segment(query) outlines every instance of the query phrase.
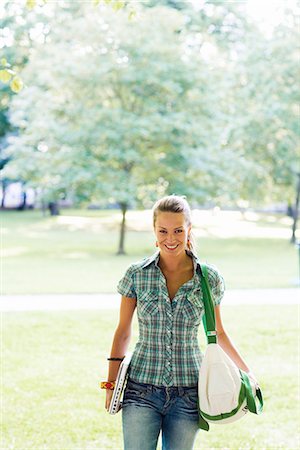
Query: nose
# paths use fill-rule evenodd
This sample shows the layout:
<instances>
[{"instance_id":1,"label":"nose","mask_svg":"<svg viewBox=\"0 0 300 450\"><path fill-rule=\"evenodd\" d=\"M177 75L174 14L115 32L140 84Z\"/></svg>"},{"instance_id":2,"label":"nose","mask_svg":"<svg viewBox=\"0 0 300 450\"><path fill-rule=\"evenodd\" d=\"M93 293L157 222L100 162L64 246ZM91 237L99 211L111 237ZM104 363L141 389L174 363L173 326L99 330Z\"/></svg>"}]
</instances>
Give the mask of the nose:
<instances>
[{"instance_id":1,"label":"nose","mask_svg":"<svg viewBox=\"0 0 300 450\"><path fill-rule=\"evenodd\" d=\"M167 237L167 242L171 244L174 240L174 238L173 234L169 234Z\"/></svg>"}]
</instances>

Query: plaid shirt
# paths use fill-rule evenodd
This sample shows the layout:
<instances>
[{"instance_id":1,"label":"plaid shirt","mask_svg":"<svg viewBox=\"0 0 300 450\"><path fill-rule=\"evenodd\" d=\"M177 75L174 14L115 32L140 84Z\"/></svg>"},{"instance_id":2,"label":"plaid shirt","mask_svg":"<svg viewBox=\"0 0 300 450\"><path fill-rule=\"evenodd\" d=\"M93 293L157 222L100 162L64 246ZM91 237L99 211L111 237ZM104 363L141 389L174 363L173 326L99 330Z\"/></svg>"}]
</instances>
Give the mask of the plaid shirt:
<instances>
[{"instance_id":1,"label":"plaid shirt","mask_svg":"<svg viewBox=\"0 0 300 450\"><path fill-rule=\"evenodd\" d=\"M200 263L198 259L192 252L186 251L188 255L193 258L194 272L193 278L182 285L178 290L174 298L170 301L165 278L158 265L159 259L159 250L155 254L129 266L123 278L119 281L117 289L120 294L137 300L137 311L139 326L139 339L135 347L128 373L134 381L161 386L197 386L199 370L203 355L200 350L197 337L198 333L198 328L204 312L200 279L201 275ZM209 282L215 305L219 304L224 294L224 280L215 267L207 264Z\"/></svg>"}]
</instances>

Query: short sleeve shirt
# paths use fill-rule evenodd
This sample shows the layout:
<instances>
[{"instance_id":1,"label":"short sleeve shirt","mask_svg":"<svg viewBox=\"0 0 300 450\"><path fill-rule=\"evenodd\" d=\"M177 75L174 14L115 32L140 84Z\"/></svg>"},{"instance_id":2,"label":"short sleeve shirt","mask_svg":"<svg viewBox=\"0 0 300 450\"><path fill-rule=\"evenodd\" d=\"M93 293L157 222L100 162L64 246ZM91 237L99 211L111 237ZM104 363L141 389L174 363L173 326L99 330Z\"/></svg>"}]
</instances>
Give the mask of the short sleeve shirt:
<instances>
[{"instance_id":1,"label":"short sleeve shirt","mask_svg":"<svg viewBox=\"0 0 300 450\"><path fill-rule=\"evenodd\" d=\"M198 376L203 356L198 343L198 331L204 312L203 296L201 286L201 275L200 260L190 251L185 252L193 259L194 273L193 278L182 285L178 290L174 298L170 300L164 275L158 265L159 259L159 250L155 254L136 263L131 264L118 284L117 290L121 295L136 299L139 328L139 339L134 350L129 370L130 377L135 381L160 386L195 386L198 382ZM215 306L220 304L225 289L223 278L214 266L207 264L208 278Z\"/></svg>"}]
</instances>

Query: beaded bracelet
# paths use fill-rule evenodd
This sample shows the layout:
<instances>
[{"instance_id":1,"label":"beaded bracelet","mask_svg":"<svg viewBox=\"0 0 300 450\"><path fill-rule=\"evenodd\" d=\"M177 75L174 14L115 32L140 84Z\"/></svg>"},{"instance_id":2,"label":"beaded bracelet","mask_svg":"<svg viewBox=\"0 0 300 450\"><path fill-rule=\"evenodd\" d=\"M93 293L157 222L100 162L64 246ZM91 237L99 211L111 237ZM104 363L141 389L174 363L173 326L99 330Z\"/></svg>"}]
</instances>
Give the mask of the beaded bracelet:
<instances>
[{"instance_id":1,"label":"beaded bracelet","mask_svg":"<svg viewBox=\"0 0 300 450\"><path fill-rule=\"evenodd\" d=\"M115 387L115 382L111 382L105 381L104 382L100 382L100 388L102 389L106 389L113 390Z\"/></svg>"}]
</instances>

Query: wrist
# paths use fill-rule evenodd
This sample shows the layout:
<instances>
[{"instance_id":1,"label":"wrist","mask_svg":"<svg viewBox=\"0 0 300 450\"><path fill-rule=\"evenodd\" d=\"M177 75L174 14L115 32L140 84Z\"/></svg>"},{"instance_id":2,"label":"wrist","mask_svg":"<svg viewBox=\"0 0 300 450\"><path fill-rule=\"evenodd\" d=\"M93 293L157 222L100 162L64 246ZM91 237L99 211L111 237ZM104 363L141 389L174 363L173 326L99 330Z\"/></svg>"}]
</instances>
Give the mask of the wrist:
<instances>
[{"instance_id":1,"label":"wrist","mask_svg":"<svg viewBox=\"0 0 300 450\"><path fill-rule=\"evenodd\" d=\"M115 388L115 381L103 381L101 382L100 383L100 387L101 389L112 390Z\"/></svg>"},{"instance_id":2,"label":"wrist","mask_svg":"<svg viewBox=\"0 0 300 450\"><path fill-rule=\"evenodd\" d=\"M247 370L249 371L246 371L247 375L251 377L255 378L255 377L252 371L251 370Z\"/></svg>"},{"instance_id":3,"label":"wrist","mask_svg":"<svg viewBox=\"0 0 300 450\"><path fill-rule=\"evenodd\" d=\"M120 362L124 360L125 356L121 357L110 357L106 359L109 361Z\"/></svg>"}]
</instances>

